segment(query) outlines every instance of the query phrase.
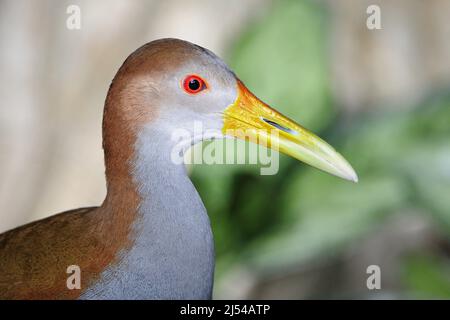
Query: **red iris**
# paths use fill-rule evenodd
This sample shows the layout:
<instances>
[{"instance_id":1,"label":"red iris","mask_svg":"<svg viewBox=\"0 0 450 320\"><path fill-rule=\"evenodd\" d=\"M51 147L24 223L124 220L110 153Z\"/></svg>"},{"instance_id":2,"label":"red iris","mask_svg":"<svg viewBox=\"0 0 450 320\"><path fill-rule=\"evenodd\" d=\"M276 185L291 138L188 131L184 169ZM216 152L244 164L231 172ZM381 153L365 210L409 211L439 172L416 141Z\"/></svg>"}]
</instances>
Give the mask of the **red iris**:
<instances>
[{"instance_id":1,"label":"red iris","mask_svg":"<svg viewBox=\"0 0 450 320\"><path fill-rule=\"evenodd\" d=\"M196 94L203 90L207 88L206 84L204 80L198 76L194 75L189 75L184 79L183 83L183 87L186 92L190 94Z\"/></svg>"}]
</instances>

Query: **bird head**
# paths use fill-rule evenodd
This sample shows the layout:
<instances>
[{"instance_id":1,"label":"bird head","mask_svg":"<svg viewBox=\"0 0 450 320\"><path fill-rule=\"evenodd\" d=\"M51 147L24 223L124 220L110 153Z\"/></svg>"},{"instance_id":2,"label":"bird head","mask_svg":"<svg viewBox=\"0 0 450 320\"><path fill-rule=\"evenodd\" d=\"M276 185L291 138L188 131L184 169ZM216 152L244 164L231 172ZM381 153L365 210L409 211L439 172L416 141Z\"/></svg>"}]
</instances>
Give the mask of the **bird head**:
<instances>
[{"instance_id":1,"label":"bird head","mask_svg":"<svg viewBox=\"0 0 450 320\"><path fill-rule=\"evenodd\" d=\"M132 127L147 126L150 122L153 127L157 126L163 131L185 130L191 133L190 138L184 143L191 145L203 140L214 138L234 138L248 140L279 151L319 169L348 180L356 182L358 178L355 172L348 162L326 142L305 128L264 103L253 94L248 89L220 58L208 50L188 42L176 39L162 39L148 43L137 50L128 57L118 72L111 86L107 100L124 101L119 104L120 110L109 110L105 107L105 119L108 113L117 114ZM202 130L201 135L194 133L194 125L200 121Z\"/></svg>"}]
</instances>

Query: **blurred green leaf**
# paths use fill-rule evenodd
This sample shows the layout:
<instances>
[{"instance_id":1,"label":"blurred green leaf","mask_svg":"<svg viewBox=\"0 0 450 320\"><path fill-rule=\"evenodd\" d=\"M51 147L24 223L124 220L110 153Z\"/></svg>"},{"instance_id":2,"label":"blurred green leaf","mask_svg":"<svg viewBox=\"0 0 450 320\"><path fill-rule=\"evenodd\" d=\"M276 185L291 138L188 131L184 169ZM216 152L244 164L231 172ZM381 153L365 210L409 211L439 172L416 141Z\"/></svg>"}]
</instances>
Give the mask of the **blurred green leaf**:
<instances>
[{"instance_id":1,"label":"blurred green leaf","mask_svg":"<svg viewBox=\"0 0 450 320\"><path fill-rule=\"evenodd\" d=\"M432 299L440 298L441 299L450 299L450 264L439 260L432 256L422 256L409 257L406 261L403 276L408 291L413 298Z\"/></svg>"},{"instance_id":2,"label":"blurred green leaf","mask_svg":"<svg viewBox=\"0 0 450 320\"><path fill-rule=\"evenodd\" d=\"M269 16L255 24L240 40L237 44L231 60L231 65L238 75L254 93L268 103L287 115L296 119L305 126L315 130L322 128L327 125L333 116L329 101L328 75L326 51L325 15L321 7L308 1L286 0L274 3L273 7Z\"/></svg>"}]
</instances>

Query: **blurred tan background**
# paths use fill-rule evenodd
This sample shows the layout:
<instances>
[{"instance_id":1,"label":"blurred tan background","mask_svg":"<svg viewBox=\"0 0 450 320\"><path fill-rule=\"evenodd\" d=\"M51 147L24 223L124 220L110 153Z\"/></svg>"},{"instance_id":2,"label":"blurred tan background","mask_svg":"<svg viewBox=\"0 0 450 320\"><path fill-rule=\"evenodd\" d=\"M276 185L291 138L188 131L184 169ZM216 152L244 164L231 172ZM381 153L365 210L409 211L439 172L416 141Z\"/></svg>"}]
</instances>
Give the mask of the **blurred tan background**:
<instances>
[{"instance_id":1,"label":"blurred tan background","mask_svg":"<svg viewBox=\"0 0 450 320\"><path fill-rule=\"evenodd\" d=\"M105 1L0 0L0 232L67 209L100 204L105 194L101 128L102 108L110 81L127 55L146 42L163 37L182 38L210 49L230 64L256 94L289 115L347 148L352 164L362 157L356 146L365 142L346 142L353 132L357 137L366 118L391 117L391 112L409 119L422 102L440 92L448 92L450 87L450 0L381 0L377 1L349 0L308 1L232 0ZM251 259L219 245L218 280L215 296L226 298L370 297L372 293L365 288L366 266L373 263L385 266L385 284L389 288L382 297L404 297L414 290L398 280L400 257L411 250L421 252L438 246L444 272L438 283L448 280L449 233L440 229L426 208L408 200L401 210L391 209L392 217L368 224L377 226L348 239L337 256L326 250L278 265L268 262L261 272L250 263ZM76 3L81 9L81 30L66 29L66 7ZM367 30L367 8L372 3L381 7L382 30ZM215 225L228 224L230 229L215 229L216 241L233 237L233 219L222 213L221 218L212 218ZM217 193L203 191L210 186L202 173L194 170L194 182L198 183L202 196L218 202ZM450 158L446 144L439 176L449 177ZM424 297L450 297L449 287L440 287ZM243 173L225 169L220 173L211 173L215 177L239 176ZM419 298L430 280L415 281L413 276L412 284L419 283ZM381 133L373 149L382 148L386 136ZM279 75L270 66L277 70L289 69L298 74ZM224 207L216 210L206 202L211 215L218 215ZM263 254L256 261L276 261L278 256L269 258ZM409 270L421 272L419 259ZM249 253L259 243L250 239ZM308 192L295 194L307 201ZM389 160L393 162L404 156L400 153ZM294 53L276 60L277 54ZM275 245L267 245L268 250L279 250ZM284 88L273 88L273 83L279 83ZM360 226L348 224L349 231ZM265 54L273 53L274 59L268 59ZM360 184L364 186L363 168ZM330 178L325 184L337 183ZM269 186L262 193L275 189ZM263 74L269 69L273 74ZM442 200L446 208L448 201Z\"/></svg>"}]
</instances>

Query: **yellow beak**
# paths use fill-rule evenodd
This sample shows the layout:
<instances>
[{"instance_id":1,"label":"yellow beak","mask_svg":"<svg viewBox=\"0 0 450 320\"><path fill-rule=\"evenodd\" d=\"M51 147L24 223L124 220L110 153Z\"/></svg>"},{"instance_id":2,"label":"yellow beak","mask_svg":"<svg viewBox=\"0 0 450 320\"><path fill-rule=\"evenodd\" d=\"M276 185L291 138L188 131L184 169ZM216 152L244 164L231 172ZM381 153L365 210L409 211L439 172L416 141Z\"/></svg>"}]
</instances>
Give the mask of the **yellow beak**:
<instances>
[{"instance_id":1,"label":"yellow beak","mask_svg":"<svg viewBox=\"0 0 450 320\"><path fill-rule=\"evenodd\" d=\"M238 96L235 102L226 109L224 113L224 120L223 133L227 136L231 136L239 139L248 140L284 153L319 169L350 181L357 182L358 178L354 170L348 162L330 145L314 134L270 107L260 100L249 91L242 82L238 81Z\"/></svg>"}]
</instances>

